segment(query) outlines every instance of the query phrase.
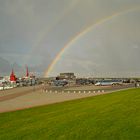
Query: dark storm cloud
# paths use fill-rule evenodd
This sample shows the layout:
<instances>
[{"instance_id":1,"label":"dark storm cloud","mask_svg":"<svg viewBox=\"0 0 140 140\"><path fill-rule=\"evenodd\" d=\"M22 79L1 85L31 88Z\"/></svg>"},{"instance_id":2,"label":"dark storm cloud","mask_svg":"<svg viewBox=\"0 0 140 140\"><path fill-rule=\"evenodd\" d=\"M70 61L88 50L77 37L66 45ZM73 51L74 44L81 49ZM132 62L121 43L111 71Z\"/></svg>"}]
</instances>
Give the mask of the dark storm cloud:
<instances>
[{"instance_id":1,"label":"dark storm cloud","mask_svg":"<svg viewBox=\"0 0 140 140\"><path fill-rule=\"evenodd\" d=\"M95 23L99 20L107 17L118 12L140 6L140 0L105 0L72 0L70 1L60 0L2 0L0 2L0 56L13 63L16 62L22 65L26 63L30 65L43 65L44 64L46 68L53 60L59 51L77 34L82 31L90 25ZM86 72L92 73L92 69L98 72L99 66L104 65L96 59L96 55L102 59L106 60L106 66L113 70L117 68L118 70L122 69L123 64L118 63L121 61L125 63L127 59L132 55L133 59L129 60L129 67L127 63L126 65L126 70L124 64L123 72L136 66L136 71L138 71L140 67L134 65L134 62L139 59L138 55L139 51L139 36L140 32L138 27L140 19L138 10L137 12L133 12L121 17L111 21L113 23L108 23L108 26L103 26L104 28L99 29L93 33L87 33L88 38L79 39L79 44L78 41L75 47L76 48L81 45L80 50L77 55L73 56L76 51L74 49L69 52L70 53L65 60L71 61L72 65L67 64L69 68L74 71L79 71L80 74ZM114 60L116 62L111 62L109 58L113 56L117 58L119 54L121 57L123 52L124 52L127 46L131 48L127 48L127 55ZM92 54L92 50L84 48L83 44L84 44L92 48L96 44L98 47L94 49ZM85 66L84 70L81 70L81 60L85 61L85 64L87 64L88 68ZM67 69L67 66L63 69L58 68L54 69L55 73L59 72L58 69L63 71ZM75 65L74 66L73 59L74 57L77 58ZM74 67L77 63L79 67ZM106 33L109 36L106 39ZM119 49L115 49L115 48L119 46ZM82 45L80 40L83 40ZM118 51L117 55L114 53ZM116 64L121 66L117 67ZM115 26L116 23L119 26ZM88 52L85 55L84 52ZM109 57L105 57L106 54ZM117 42L117 37L119 39ZM120 53L120 49L122 50Z\"/></svg>"}]
</instances>

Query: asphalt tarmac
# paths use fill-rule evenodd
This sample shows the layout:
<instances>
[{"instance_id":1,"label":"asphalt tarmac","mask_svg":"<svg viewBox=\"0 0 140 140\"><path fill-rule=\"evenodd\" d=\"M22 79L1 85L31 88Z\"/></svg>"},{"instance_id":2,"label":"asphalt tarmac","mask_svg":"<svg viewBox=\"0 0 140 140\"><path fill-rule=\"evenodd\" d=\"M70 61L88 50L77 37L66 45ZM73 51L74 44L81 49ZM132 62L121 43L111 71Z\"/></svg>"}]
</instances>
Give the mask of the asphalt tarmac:
<instances>
[{"instance_id":1,"label":"asphalt tarmac","mask_svg":"<svg viewBox=\"0 0 140 140\"><path fill-rule=\"evenodd\" d=\"M122 86L96 86L92 85L88 86L80 86L62 87L52 87L48 86L44 88L42 85L33 87L23 87L0 91L0 112L5 112L19 110L26 108L43 105L50 104L67 101L69 100L73 100L81 98L83 98L91 96L96 96L98 95L110 93L114 91L121 90L129 88L133 88L135 86L132 84L126 84Z\"/></svg>"}]
</instances>

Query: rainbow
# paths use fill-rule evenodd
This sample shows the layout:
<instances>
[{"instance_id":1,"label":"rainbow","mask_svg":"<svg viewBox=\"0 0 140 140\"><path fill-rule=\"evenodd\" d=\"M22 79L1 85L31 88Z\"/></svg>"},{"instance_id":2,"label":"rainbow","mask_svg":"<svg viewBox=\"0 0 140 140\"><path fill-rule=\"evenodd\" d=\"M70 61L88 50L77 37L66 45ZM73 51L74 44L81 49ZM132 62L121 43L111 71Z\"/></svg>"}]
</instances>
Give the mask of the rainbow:
<instances>
[{"instance_id":1,"label":"rainbow","mask_svg":"<svg viewBox=\"0 0 140 140\"><path fill-rule=\"evenodd\" d=\"M61 50L56 56L45 72L45 77L46 77L50 74L53 69L55 65L59 60L64 53L67 48L68 48L74 43L81 37L85 35L87 33L92 29L95 27L100 25L106 22L112 20L110 19L115 18L117 17L128 13L131 12L135 11L140 9L140 7L133 7L135 8L130 8L124 11L119 12L111 15L105 18L99 20L95 23L94 23L91 25L87 27L87 28L80 32L69 41Z\"/></svg>"},{"instance_id":2,"label":"rainbow","mask_svg":"<svg viewBox=\"0 0 140 140\"><path fill-rule=\"evenodd\" d=\"M41 44L48 34L48 33L52 31L54 27L56 27L58 23L66 17L75 7L79 4L80 0L72 0L74 1L70 1L73 2L68 6L70 7L66 7L63 11L60 17L59 15L54 21L54 22L51 23L50 27L46 26L46 28L42 30L37 34L39 34L36 40L32 46L32 47L28 53L28 54L29 55L25 56L24 61L24 63L28 62L34 53L34 51L37 51L34 49L39 48L37 47L41 45Z\"/></svg>"}]
</instances>

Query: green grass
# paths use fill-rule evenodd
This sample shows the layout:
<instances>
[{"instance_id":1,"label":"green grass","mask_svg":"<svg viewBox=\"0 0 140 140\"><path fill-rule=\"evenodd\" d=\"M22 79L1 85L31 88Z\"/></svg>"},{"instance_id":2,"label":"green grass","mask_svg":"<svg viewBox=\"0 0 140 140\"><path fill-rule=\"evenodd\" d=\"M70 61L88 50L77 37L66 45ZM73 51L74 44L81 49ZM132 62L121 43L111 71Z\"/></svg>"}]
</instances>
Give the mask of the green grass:
<instances>
[{"instance_id":1,"label":"green grass","mask_svg":"<svg viewBox=\"0 0 140 140\"><path fill-rule=\"evenodd\" d=\"M5 113L0 113L0 140L44 140L83 140L115 140L140 140L140 89L132 89L130 90L122 91L104 95L93 97L72 101L65 102L46 106L38 107L33 108L20 111Z\"/></svg>"}]
</instances>

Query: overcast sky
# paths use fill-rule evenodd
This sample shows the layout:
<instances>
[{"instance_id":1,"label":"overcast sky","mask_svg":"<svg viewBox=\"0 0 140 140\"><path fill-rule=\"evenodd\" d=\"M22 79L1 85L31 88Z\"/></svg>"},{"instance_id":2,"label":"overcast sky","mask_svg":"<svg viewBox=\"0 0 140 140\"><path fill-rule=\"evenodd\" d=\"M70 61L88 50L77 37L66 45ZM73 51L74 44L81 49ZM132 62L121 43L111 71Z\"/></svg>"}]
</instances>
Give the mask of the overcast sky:
<instances>
[{"instance_id":1,"label":"overcast sky","mask_svg":"<svg viewBox=\"0 0 140 140\"><path fill-rule=\"evenodd\" d=\"M0 57L4 58L12 63L16 62L22 65L27 64L33 66L40 65L44 65L47 69L49 64L53 61L62 48L80 32L85 31L88 27L92 27L88 31L77 37L73 43L69 44L59 60L54 66L48 75L56 75L60 72L74 72L78 75L93 76L140 76L140 4L140 0L68 0L0 0ZM94 23L101 23L94 26Z\"/></svg>"}]
</instances>

